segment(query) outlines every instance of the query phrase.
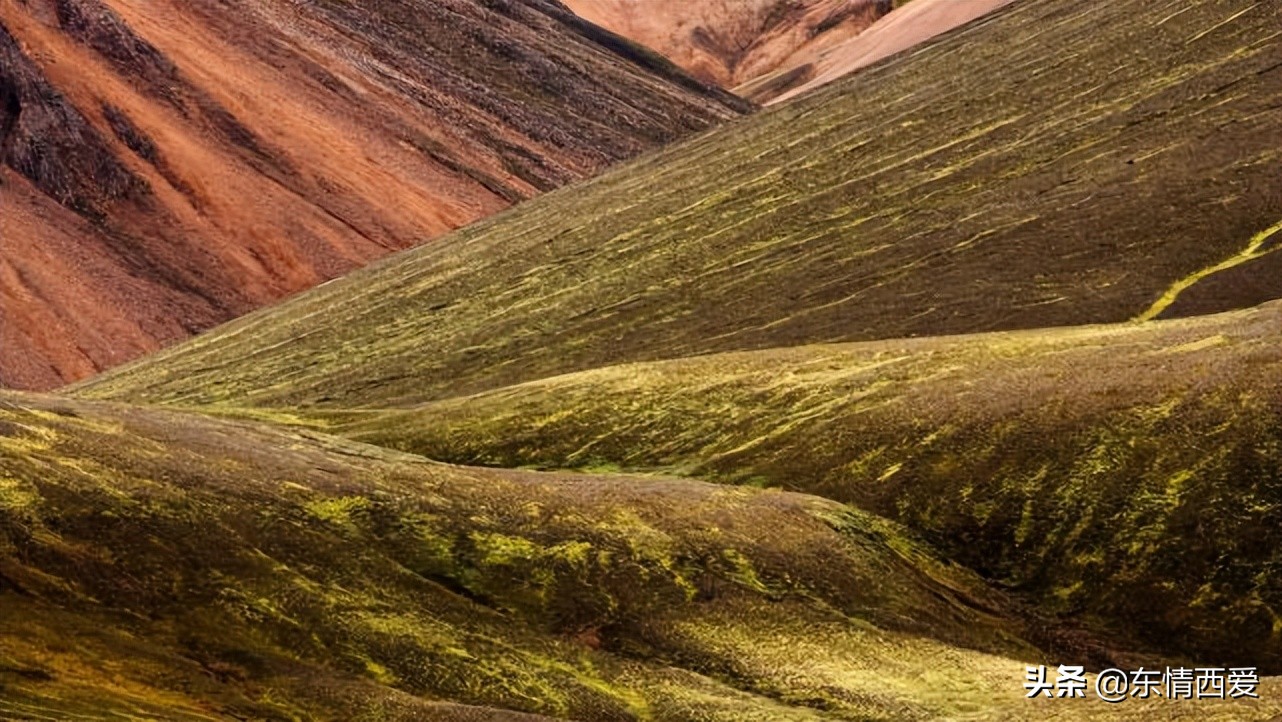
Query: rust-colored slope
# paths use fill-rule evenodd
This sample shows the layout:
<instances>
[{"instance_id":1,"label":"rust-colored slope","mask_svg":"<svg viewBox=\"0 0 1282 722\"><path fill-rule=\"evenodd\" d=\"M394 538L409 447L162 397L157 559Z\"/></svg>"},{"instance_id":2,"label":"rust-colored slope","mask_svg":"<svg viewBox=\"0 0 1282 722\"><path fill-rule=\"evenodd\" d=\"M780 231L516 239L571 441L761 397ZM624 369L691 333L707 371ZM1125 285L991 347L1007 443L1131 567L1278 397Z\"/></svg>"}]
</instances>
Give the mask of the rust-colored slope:
<instances>
[{"instance_id":1,"label":"rust-colored slope","mask_svg":"<svg viewBox=\"0 0 1282 722\"><path fill-rule=\"evenodd\" d=\"M758 77L735 88L735 92L761 103L779 102L822 85L972 21L1013 1L1011 0L915 0L889 13L859 34L822 47L806 47L793 54L770 75Z\"/></svg>"},{"instance_id":2,"label":"rust-colored slope","mask_svg":"<svg viewBox=\"0 0 1282 722\"><path fill-rule=\"evenodd\" d=\"M789 59L799 53L815 53L853 38L893 7L892 0L621 0L564 0L565 4L586 19L658 51L701 79L730 89L781 68L801 65Z\"/></svg>"},{"instance_id":3,"label":"rust-colored slope","mask_svg":"<svg viewBox=\"0 0 1282 722\"><path fill-rule=\"evenodd\" d=\"M115 364L498 210L527 197L594 173L612 162L705 127L748 108L728 94L702 86L654 57L543 0L431 0L301 3L278 0L0 0L0 386L48 388Z\"/></svg>"}]
</instances>

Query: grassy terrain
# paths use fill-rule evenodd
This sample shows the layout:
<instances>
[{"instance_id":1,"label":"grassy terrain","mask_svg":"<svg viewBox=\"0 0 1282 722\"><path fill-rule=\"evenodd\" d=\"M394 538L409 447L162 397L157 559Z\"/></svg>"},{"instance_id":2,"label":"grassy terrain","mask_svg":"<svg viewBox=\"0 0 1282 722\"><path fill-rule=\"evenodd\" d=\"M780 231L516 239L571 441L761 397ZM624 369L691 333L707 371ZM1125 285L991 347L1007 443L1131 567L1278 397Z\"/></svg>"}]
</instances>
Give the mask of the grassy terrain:
<instances>
[{"instance_id":1,"label":"grassy terrain","mask_svg":"<svg viewBox=\"0 0 1282 722\"><path fill-rule=\"evenodd\" d=\"M457 463L587 469L621 468L668 472L748 485L784 487L837 499L896 518L924 534L950 556L1035 597L1041 609L1110 626L1168 650L1282 668L1282 591L1274 574L1282 555L1282 301L1251 310L1164 322L745 352L604 368L399 410L319 416L332 432Z\"/></svg>"},{"instance_id":2,"label":"grassy terrain","mask_svg":"<svg viewBox=\"0 0 1282 722\"><path fill-rule=\"evenodd\" d=\"M393 404L406 398L454 396L608 364L766 347L1126 320L1144 314L1181 282L1197 276L1162 313L1186 315L1253 305L1278 295L1277 235L1255 242L1282 218L1277 105L1282 99L1281 39L1269 4L1235 0L1197 3L1024 0L947 39L904 55L799 101L732 124L566 191L556 192L88 383L79 393L96 397L195 404L356 406Z\"/></svg>"},{"instance_id":3,"label":"grassy terrain","mask_svg":"<svg viewBox=\"0 0 1282 722\"><path fill-rule=\"evenodd\" d=\"M5 394L0 405L0 716L36 709L53 718L89 712L147 718L164 710L174 718L337 719L456 719L435 700L585 719L725 719L923 718L994 700L1018 700L1019 660L1040 658L1006 600L967 571L941 563L891 524L818 497L728 488L696 481L647 477L605 478L464 469L314 434L128 407ZM734 650L803 636L809 624L825 625L854 665L887 670L876 677L827 678L832 659L797 660L784 648L746 666ZM922 680L916 670L942 653L960 664Z\"/></svg>"},{"instance_id":4,"label":"grassy terrain","mask_svg":"<svg viewBox=\"0 0 1282 722\"><path fill-rule=\"evenodd\" d=\"M592 476L459 468L311 432L131 407L5 394L0 409L0 719L526 720L521 712L584 720L825 720L1019 719L1035 709L1020 694L1023 663L1082 652L1088 637L1053 639L970 572L942 562L892 523L818 497L658 477ZM1056 719L1266 719L1282 711L1277 680L1263 686L1266 701L1185 704L1069 702L1052 710Z\"/></svg>"}]
</instances>

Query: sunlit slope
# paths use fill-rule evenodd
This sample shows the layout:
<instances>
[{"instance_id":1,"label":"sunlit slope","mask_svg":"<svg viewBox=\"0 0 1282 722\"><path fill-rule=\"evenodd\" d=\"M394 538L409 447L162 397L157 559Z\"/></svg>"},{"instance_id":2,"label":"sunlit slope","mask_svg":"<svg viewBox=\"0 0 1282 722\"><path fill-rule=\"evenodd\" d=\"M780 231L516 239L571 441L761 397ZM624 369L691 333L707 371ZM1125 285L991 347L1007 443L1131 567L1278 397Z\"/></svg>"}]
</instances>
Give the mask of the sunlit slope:
<instances>
[{"instance_id":1,"label":"sunlit slope","mask_svg":"<svg viewBox=\"0 0 1282 722\"><path fill-rule=\"evenodd\" d=\"M1282 592L1277 573L1282 547L1282 301L1251 310L1160 322L746 352L598 369L403 410L331 416L340 433L447 461L510 466L655 469L728 482L786 487L845 501L898 519L924 534L953 558L1031 595L1045 611L1104 622L1165 649L1282 669Z\"/></svg>"},{"instance_id":2,"label":"sunlit slope","mask_svg":"<svg viewBox=\"0 0 1282 722\"><path fill-rule=\"evenodd\" d=\"M1278 295L1281 275L1252 273L1275 258L1280 236L1265 233L1282 219L1282 115L1282 40L1271 4L1242 1L1183 3L1024 0L958 38L945 39L817 93L514 210L91 383L86 395L192 403L376 405L405 397L445 397L618 362L797 344L1123 320L1144 314L1175 286L1193 276L1166 313L1189 314L1249 306ZM1230 261L1218 274L1197 275ZM1258 239L1258 254L1242 255Z\"/></svg>"},{"instance_id":3,"label":"sunlit slope","mask_svg":"<svg viewBox=\"0 0 1282 722\"><path fill-rule=\"evenodd\" d=\"M495 711L509 709L583 720L724 720L915 719L1018 706L1021 661L1042 659L1003 597L966 571L940 562L891 523L815 497L653 477L609 478L464 469L323 436L167 412L4 394L0 399L0 716L47 718L286 719L525 719ZM1033 628L1040 642L1075 657L1104 654L1062 644ZM460 711L455 703L492 709Z\"/></svg>"}]
</instances>

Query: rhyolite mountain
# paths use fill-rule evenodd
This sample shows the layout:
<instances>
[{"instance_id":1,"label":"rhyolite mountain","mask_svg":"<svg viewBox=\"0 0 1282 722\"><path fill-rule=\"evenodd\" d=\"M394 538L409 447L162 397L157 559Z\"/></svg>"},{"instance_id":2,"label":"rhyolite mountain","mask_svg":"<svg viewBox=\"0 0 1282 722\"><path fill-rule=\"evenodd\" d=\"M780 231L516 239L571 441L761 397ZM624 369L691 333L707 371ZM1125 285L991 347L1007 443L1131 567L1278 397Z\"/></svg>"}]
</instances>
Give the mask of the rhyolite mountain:
<instances>
[{"instance_id":1,"label":"rhyolite mountain","mask_svg":"<svg viewBox=\"0 0 1282 722\"><path fill-rule=\"evenodd\" d=\"M836 45L858 34L891 11L895 0L685 0L681 2L656 2L652 0L565 0L565 5L584 18L658 52L702 80L731 88L790 64L790 59L798 54Z\"/></svg>"},{"instance_id":2,"label":"rhyolite mountain","mask_svg":"<svg viewBox=\"0 0 1282 722\"><path fill-rule=\"evenodd\" d=\"M614 162L711 126L749 108L744 101L695 81L661 58L576 17L559 4L540 0L437 0L300 3L272 0L130 2L126 0L13 0L0 6L0 386L49 388L124 361L558 186L592 175Z\"/></svg>"},{"instance_id":3,"label":"rhyolite mountain","mask_svg":"<svg viewBox=\"0 0 1282 722\"><path fill-rule=\"evenodd\" d=\"M653 0L564 0L579 15L661 53L702 80L719 85L755 102L770 104L820 86L967 23L1005 5L1012 0L824 0L684 0L680 2L657 2Z\"/></svg>"},{"instance_id":4,"label":"rhyolite mountain","mask_svg":"<svg viewBox=\"0 0 1282 722\"><path fill-rule=\"evenodd\" d=\"M828 83L893 55L913 48L944 33L954 30L1009 4L1012 0L914 0L885 15L861 32L832 42L807 46L799 49L771 72L758 75L733 87L734 93L764 104L780 102Z\"/></svg>"},{"instance_id":5,"label":"rhyolite mountain","mask_svg":"<svg viewBox=\"0 0 1282 722\"><path fill-rule=\"evenodd\" d=\"M90 396L132 401L289 407L386 405L462 395L606 365L736 350L1167 318L1251 307L1282 296L1282 147L1274 142L1282 128L1282 43L1268 5L1243 0L1193 5L1163 22L1163 7L1137 2L1086 6L1066 0L1022 0L981 21L980 25L709 133L630 162L565 193L550 194L144 360L99 376L81 389ZM1052 20L1072 55L1040 41ZM992 72L957 74L955 67L984 67ZM1112 64L1118 47L1128 47L1125 63Z\"/></svg>"},{"instance_id":6,"label":"rhyolite mountain","mask_svg":"<svg viewBox=\"0 0 1282 722\"><path fill-rule=\"evenodd\" d=\"M1282 336L1279 34L1270 3L1021 0L970 25L820 89L540 197L54 395L0 391L0 717L48 719L309 720L849 721L1008 720L1271 722L1282 714ZM1027 666L1084 665L1088 680L1103 668L1259 667L1259 699L1026 699Z\"/></svg>"}]
</instances>

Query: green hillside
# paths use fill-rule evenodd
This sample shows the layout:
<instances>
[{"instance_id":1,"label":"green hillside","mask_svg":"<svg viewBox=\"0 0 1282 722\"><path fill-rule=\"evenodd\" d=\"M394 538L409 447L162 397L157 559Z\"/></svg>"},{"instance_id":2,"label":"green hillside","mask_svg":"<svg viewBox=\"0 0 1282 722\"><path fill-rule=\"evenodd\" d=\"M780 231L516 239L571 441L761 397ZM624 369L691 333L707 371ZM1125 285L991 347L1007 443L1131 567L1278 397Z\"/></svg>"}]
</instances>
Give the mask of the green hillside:
<instances>
[{"instance_id":1,"label":"green hillside","mask_svg":"<svg viewBox=\"0 0 1282 722\"><path fill-rule=\"evenodd\" d=\"M1022 699L1023 665L1047 658L1111 659L1113 651L1084 637L1052 634L970 573L941 561L892 523L817 497L659 477L584 476L460 468L313 433L140 408L5 393L0 413L0 719L327 720L534 720L518 711L579 720L1002 720L1054 711L1047 719L1266 720L1282 712L1282 681L1265 679L1261 700L1187 703L1135 700L1119 707L1084 699L1056 705Z\"/></svg>"},{"instance_id":2,"label":"green hillside","mask_svg":"<svg viewBox=\"0 0 1282 722\"><path fill-rule=\"evenodd\" d=\"M1255 309L1176 321L741 352L593 370L401 410L319 416L333 432L443 460L481 465L641 469L757 486L777 486L841 500L898 519L926 536L953 558L1034 597L1042 610L1106 625L1169 651L1282 667L1282 590L1274 576L1282 551L1282 301Z\"/></svg>"},{"instance_id":3,"label":"green hillside","mask_svg":"<svg viewBox=\"0 0 1282 722\"><path fill-rule=\"evenodd\" d=\"M0 702L0 717L38 710L37 719L143 718L190 719L458 719L457 703L494 708L474 719L520 719L494 710L511 709L590 720L911 719L1018 703L1019 660L1039 659L1010 603L967 571L942 563L889 522L816 497L654 477L589 477L458 468L316 434L139 408L8 394L0 398ZM920 670L938 656L952 663L923 677Z\"/></svg>"},{"instance_id":4,"label":"green hillside","mask_svg":"<svg viewBox=\"0 0 1282 722\"><path fill-rule=\"evenodd\" d=\"M89 383L78 392L96 397L195 404L351 406L454 396L608 364L777 346L1118 321L1147 315L1160 302L1164 315L1201 313L1250 306L1278 296L1282 176L1279 104L1282 100L1282 40L1271 4L1247 0L1084 3L1071 0L1022 0L974 25L794 103L733 123L589 182L547 196Z\"/></svg>"}]
</instances>

